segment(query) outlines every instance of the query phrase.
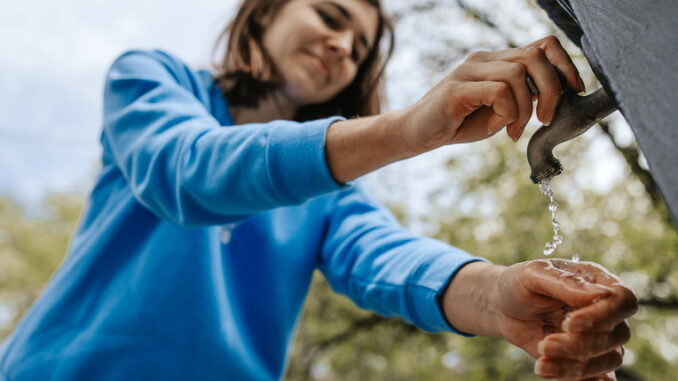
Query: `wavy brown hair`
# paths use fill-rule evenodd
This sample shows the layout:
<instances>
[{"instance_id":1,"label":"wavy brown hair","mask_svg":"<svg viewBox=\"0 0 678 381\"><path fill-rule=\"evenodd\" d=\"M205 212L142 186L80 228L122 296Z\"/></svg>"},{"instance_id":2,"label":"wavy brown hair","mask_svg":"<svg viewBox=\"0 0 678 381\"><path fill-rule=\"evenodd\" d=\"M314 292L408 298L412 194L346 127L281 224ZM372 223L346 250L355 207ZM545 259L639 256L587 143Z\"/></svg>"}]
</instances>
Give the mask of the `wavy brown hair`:
<instances>
[{"instance_id":1,"label":"wavy brown hair","mask_svg":"<svg viewBox=\"0 0 678 381\"><path fill-rule=\"evenodd\" d=\"M260 101L281 85L275 81L276 70L262 43L264 26L270 23L278 10L286 3L293 0L243 0L235 17L221 33L215 44L215 52L226 40L227 43L223 58L216 65L215 79L222 89L229 104L255 108ZM367 2L378 10L379 18L374 45L360 66L354 79L348 86L333 98L323 103L302 106L295 116L295 120L302 121L338 115L347 117L376 115L380 112L383 74L386 65L392 54L394 47L394 35L392 23L382 10L380 0L357 0ZM383 36L388 36L388 44L383 55L381 51Z\"/></svg>"}]
</instances>

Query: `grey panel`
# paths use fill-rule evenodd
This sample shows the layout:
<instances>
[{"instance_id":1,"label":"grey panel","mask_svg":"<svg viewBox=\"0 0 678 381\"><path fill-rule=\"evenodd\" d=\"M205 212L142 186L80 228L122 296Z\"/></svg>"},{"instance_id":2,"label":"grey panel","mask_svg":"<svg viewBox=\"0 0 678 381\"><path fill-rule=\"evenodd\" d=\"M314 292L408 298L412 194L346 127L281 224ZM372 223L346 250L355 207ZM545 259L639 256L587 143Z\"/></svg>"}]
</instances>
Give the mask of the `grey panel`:
<instances>
[{"instance_id":1,"label":"grey panel","mask_svg":"<svg viewBox=\"0 0 678 381\"><path fill-rule=\"evenodd\" d=\"M648 162L650 170L676 222L678 221L678 123L674 113L678 112L678 0L639 1L635 0L569 0L584 34L582 42L584 51L593 65L603 72L624 116L629 123Z\"/></svg>"}]
</instances>

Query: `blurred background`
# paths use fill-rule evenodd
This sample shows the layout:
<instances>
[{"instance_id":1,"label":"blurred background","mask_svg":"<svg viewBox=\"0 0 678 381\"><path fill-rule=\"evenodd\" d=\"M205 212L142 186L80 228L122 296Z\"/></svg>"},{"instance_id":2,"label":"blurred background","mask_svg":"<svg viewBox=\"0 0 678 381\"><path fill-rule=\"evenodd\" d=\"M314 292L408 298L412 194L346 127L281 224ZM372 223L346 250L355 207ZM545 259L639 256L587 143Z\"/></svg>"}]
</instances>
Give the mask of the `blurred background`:
<instances>
[{"instance_id":1,"label":"blurred background","mask_svg":"<svg viewBox=\"0 0 678 381\"><path fill-rule=\"evenodd\" d=\"M193 0L189 7L185 2L113 0L3 0L0 9L0 343L8 335L61 262L99 165L102 91L104 74L116 56L131 48L159 48L169 50L197 68L211 66L213 42L233 14L237 1ZM555 149L566 170L553 181L564 243L553 255L568 258L577 251L583 260L597 261L616 273L639 295L641 309L631 320L633 335L617 378L621 380L674 380L678 367L678 237L628 126L618 112L582 136ZM525 151L530 134L539 126L534 118L517 144L501 132L485 142L447 147L385 168L364 178L375 195L388 205L405 226L501 264L541 258L543 245L552 235L547 200L530 181ZM533 359L500 340L426 334L396 319L386 319L358 309L347 298L333 293L322 277L317 275L295 341L287 375L287 380L537 380L532 374ZM556 30L545 14L529 0L383 0L396 24L396 51L387 73L387 110L406 106L414 102L470 52L520 46L550 34L557 34L574 59L590 91L599 87L580 51Z\"/></svg>"}]
</instances>

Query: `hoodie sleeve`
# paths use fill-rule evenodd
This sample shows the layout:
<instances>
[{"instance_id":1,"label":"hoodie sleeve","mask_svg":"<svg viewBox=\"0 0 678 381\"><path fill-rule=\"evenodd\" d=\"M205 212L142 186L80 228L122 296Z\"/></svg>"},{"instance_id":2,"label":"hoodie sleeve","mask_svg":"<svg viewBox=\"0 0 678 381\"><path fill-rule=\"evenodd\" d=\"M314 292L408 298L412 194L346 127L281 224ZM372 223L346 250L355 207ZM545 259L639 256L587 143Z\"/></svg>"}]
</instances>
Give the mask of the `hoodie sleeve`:
<instances>
[{"instance_id":1,"label":"hoodie sleeve","mask_svg":"<svg viewBox=\"0 0 678 381\"><path fill-rule=\"evenodd\" d=\"M134 51L124 54L114 62L107 76L104 97L104 129L102 138L105 166L107 159L121 171L136 199L157 215L180 225L197 225L225 223L241 219L264 210L302 203L307 199L345 187L333 179L326 162L325 151L325 135L330 124L343 118L336 117L301 123L283 121L222 127L208 110L209 99L197 76L179 61L161 51Z\"/></svg>"},{"instance_id":2,"label":"hoodie sleeve","mask_svg":"<svg viewBox=\"0 0 678 381\"><path fill-rule=\"evenodd\" d=\"M346 295L362 308L370 309L384 316L398 316L425 331L434 332L446 331L471 336L458 331L448 323L443 314L439 299L454 276L462 267L471 262L484 260L434 239L416 235L401 227L388 210L369 197L361 186L339 193L334 211L329 215L327 235L322 251L321 270L334 290Z\"/></svg>"}]
</instances>

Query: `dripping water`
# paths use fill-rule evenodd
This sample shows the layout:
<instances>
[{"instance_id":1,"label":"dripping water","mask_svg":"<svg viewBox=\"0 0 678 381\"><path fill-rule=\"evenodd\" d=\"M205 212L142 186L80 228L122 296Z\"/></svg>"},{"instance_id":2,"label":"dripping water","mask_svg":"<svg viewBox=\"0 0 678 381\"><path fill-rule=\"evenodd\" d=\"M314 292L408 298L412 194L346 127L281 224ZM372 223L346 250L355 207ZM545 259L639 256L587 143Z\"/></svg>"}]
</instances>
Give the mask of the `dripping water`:
<instances>
[{"instance_id":1,"label":"dripping water","mask_svg":"<svg viewBox=\"0 0 678 381\"><path fill-rule=\"evenodd\" d=\"M563 237L559 233L559 222L557 221L556 214L558 208L558 204L554 198L554 194L549 181L544 179L543 181L539 182L539 188L540 192L548 197L550 202L548 208L551 213L553 229L554 234L550 241L546 243L543 250L543 254L547 256L551 255L563 241Z\"/></svg>"},{"instance_id":2,"label":"dripping water","mask_svg":"<svg viewBox=\"0 0 678 381\"><path fill-rule=\"evenodd\" d=\"M558 208L558 204L554 198L554 193L548 180L544 180L539 183L539 189L541 193L549 197L549 204L548 208L551 213L551 217L553 228L553 236L550 241L546 243L543 250L543 254L547 256L551 255L563 241L563 237L559 232L559 223L556 217L556 213ZM571 259L574 263L579 262L580 258L579 253L572 253Z\"/></svg>"}]
</instances>

